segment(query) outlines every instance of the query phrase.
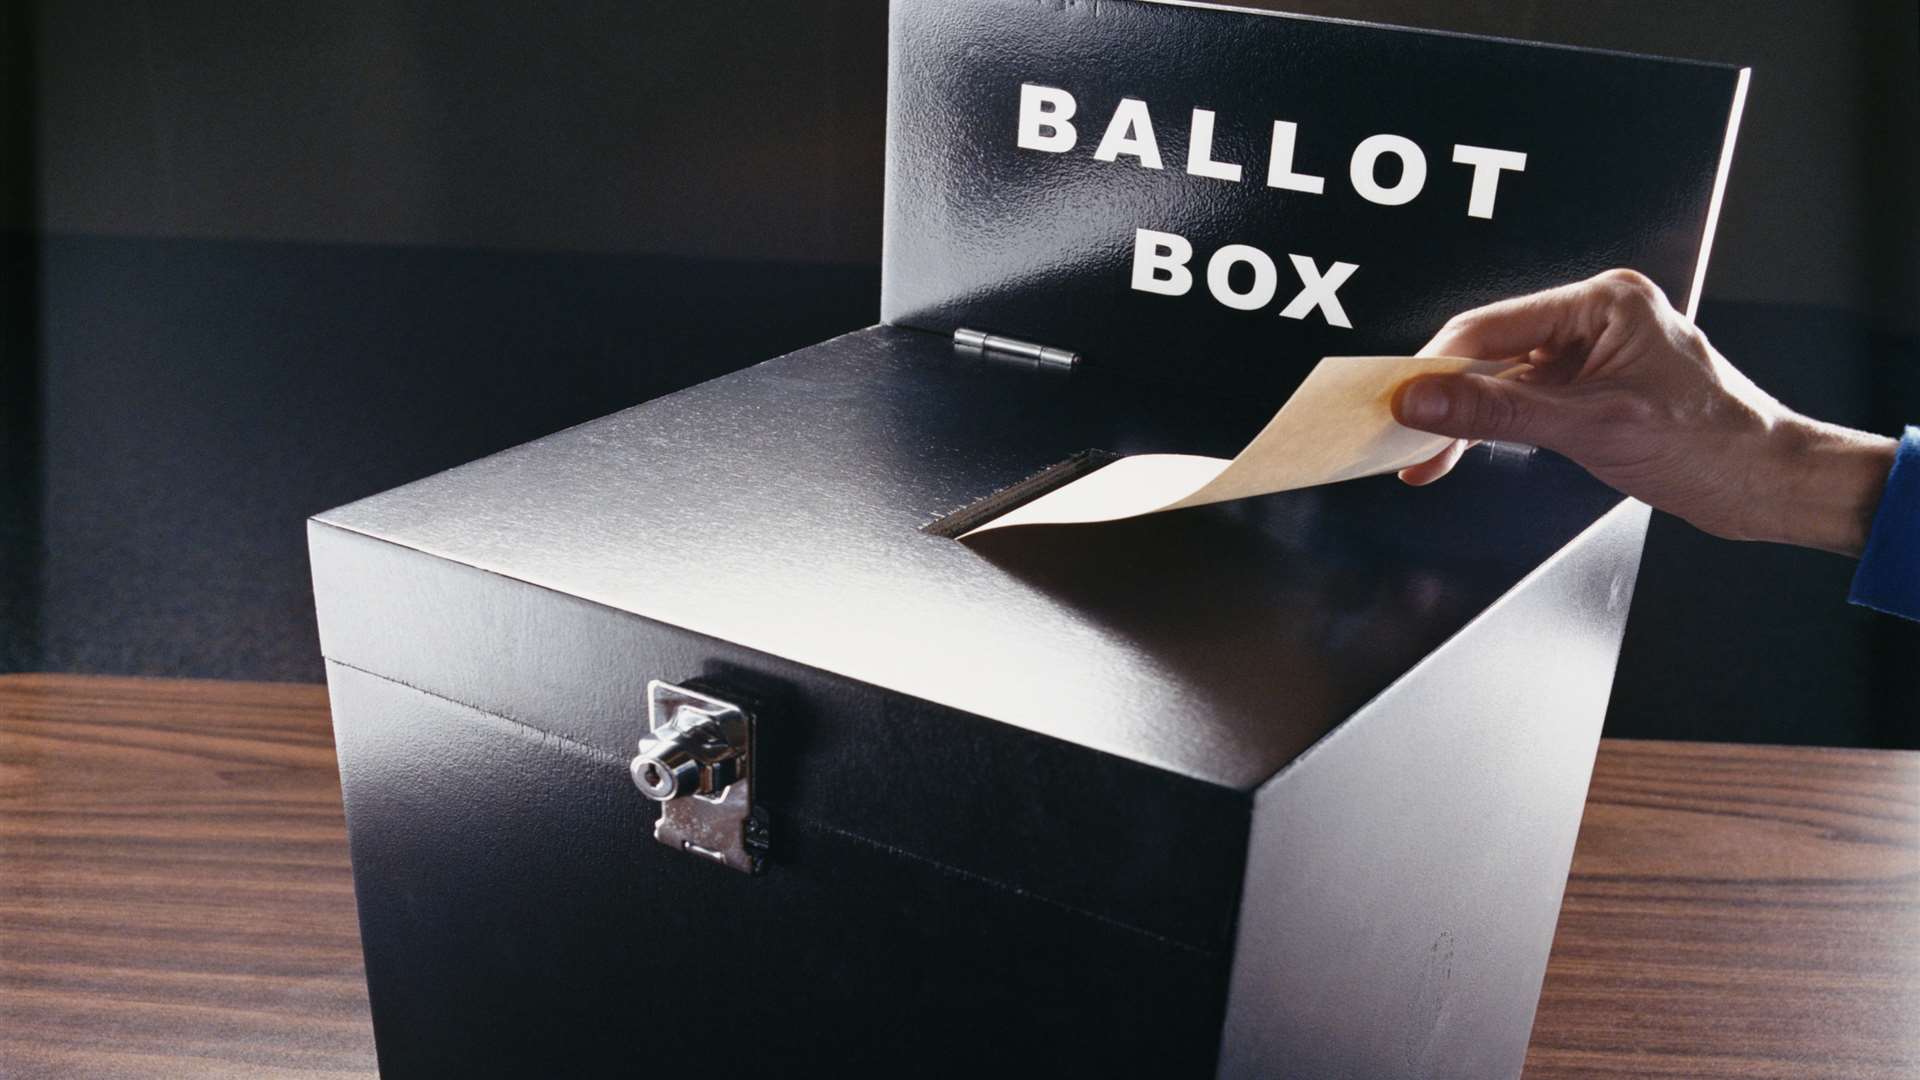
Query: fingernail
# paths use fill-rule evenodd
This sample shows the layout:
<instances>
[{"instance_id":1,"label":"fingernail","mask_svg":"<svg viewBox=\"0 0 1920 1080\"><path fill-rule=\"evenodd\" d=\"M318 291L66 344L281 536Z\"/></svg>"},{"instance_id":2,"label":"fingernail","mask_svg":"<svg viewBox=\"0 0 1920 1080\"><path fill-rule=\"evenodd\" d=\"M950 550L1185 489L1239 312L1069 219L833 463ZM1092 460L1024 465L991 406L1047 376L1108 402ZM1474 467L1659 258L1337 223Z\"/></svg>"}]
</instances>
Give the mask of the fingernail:
<instances>
[{"instance_id":1,"label":"fingernail","mask_svg":"<svg viewBox=\"0 0 1920 1080\"><path fill-rule=\"evenodd\" d=\"M1400 402L1400 419L1409 427L1428 428L1444 421L1450 410L1450 402L1446 392L1431 381L1415 381L1402 391Z\"/></svg>"}]
</instances>

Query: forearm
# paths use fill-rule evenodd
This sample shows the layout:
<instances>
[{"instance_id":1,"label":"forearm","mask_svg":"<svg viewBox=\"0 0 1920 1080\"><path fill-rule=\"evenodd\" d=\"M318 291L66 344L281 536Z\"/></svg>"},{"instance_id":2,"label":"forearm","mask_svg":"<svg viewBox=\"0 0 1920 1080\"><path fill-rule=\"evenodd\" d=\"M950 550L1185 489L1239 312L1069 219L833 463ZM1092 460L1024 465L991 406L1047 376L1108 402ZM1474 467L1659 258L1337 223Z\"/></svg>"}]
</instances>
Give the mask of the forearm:
<instances>
[{"instance_id":1,"label":"forearm","mask_svg":"<svg viewBox=\"0 0 1920 1080\"><path fill-rule=\"evenodd\" d=\"M1758 529L1755 538L1807 547L1858 557L1865 547L1898 445L1893 439L1796 416L1779 428L1775 458L1764 467L1767 478L1756 490Z\"/></svg>"}]
</instances>

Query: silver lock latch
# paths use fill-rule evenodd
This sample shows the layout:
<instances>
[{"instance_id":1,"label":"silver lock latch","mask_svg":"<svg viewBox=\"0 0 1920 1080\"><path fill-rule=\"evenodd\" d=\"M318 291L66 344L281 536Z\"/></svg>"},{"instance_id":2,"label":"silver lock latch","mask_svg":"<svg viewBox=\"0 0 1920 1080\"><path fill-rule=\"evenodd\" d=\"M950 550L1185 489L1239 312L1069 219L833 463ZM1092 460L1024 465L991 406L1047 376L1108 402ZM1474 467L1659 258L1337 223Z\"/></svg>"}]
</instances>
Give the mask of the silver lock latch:
<instances>
[{"instance_id":1,"label":"silver lock latch","mask_svg":"<svg viewBox=\"0 0 1920 1080\"><path fill-rule=\"evenodd\" d=\"M640 792L662 805L654 830L657 841L748 873L759 873L766 848L766 831L752 804L753 717L746 709L697 689L654 680L648 683L649 733L640 741L629 771Z\"/></svg>"}]
</instances>

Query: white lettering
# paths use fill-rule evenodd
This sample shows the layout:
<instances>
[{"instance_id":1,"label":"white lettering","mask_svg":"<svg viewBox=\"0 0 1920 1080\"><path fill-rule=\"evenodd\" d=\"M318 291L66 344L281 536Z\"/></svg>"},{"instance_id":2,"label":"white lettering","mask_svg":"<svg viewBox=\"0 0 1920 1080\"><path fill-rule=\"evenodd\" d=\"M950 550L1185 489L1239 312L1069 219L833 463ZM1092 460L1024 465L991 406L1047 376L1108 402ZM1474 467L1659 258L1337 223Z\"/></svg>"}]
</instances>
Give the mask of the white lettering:
<instances>
[{"instance_id":1,"label":"white lettering","mask_svg":"<svg viewBox=\"0 0 1920 1080\"><path fill-rule=\"evenodd\" d=\"M1209 261L1207 271L1208 287L1215 299L1227 307L1245 311L1257 310L1272 301L1277 289L1277 272L1273 260L1261 250L1247 245L1229 244L1216 251ZM1252 287L1245 292L1236 292L1231 288L1230 275L1233 265L1243 262L1253 268L1254 273Z\"/></svg>"},{"instance_id":2,"label":"white lettering","mask_svg":"<svg viewBox=\"0 0 1920 1080\"><path fill-rule=\"evenodd\" d=\"M1216 161L1212 157L1215 115L1211 110L1193 109L1188 151L1187 170L1189 174L1236 182L1242 179L1242 168L1239 164Z\"/></svg>"},{"instance_id":3,"label":"white lettering","mask_svg":"<svg viewBox=\"0 0 1920 1080\"><path fill-rule=\"evenodd\" d=\"M1356 192L1369 201L1381 205L1395 206L1411 202L1423 189L1426 177L1426 162L1423 152L1412 140L1393 134L1377 134L1364 139L1354 150L1350 164L1350 180ZM1380 186L1375 178L1378 158L1386 154L1393 154L1401 159L1402 169L1400 179L1390 188Z\"/></svg>"},{"instance_id":4,"label":"white lettering","mask_svg":"<svg viewBox=\"0 0 1920 1080\"><path fill-rule=\"evenodd\" d=\"M1288 257L1302 283L1302 289L1281 312L1281 318L1304 319L1308 313L1318 308L1329 325L1351 329L1352 325L1334 292L1347 281L1358 268L1355 264L1334 261L1323 277L1312 258L1290 253Z\"/></svg>"},{"instance_id":5,"label":"white lettering","mask_svg":"<svg viewBox=\"0 0 1920 1080\"><path fill-rule=\"evenodd\" d=\"M1216 250L1207 262L1206 283L1213 298L1222 305L1240 311L1254 311L1269 305L1277 295L1278 277L1275 260L1256 246L1230 243ZM1132 290L1168 296L1187 296L1195 281L1190 266L1194 253L1192 243L1177 233L1136 228L1131 283ZM1302 287L1280 313L1281 317L1299 320L1318 310L1329 325L1349 329L1353 326L1336 293L1359 268L1353 263L1334 261L1323 274L1312 257L1289 253L1288 257ZM1243 263L1253 271L1249 287L1235 290L1231 279L1235 268Z\"/></svg>"},{"instance_id":6,"label":"white lettering","mask_svg":"<svg viewBox=\"0 0 1920 1080\"><path fill-rule=\"evenodd\" d=\"M1492 219L1500 174L1502 170L1524 171L1527 158L1525 153L1456 143L1453 149L1453 163L1473 165L1474 171L1468 209L1469 217Z\"/></svg>"},{"instance_id":7,"label":"white lettering","mask_svg":"<svg viewBox=\"0 0 1920 1080\"><path fill-rule=\"evenodd\" d=\"M1274 121L1273 132L1266 184L1274 188L1318 195L1324 193L1325 181L1323 177L1294 173L1292 167L1298 126L1292 122Z\"/></svg>"},{"instance_id":8,"label":"white lettering","mask_svg":"<svg viewBox=\"0 0 1920 1080\"><path fill-rule=\"evenodd\" d=\"M1021 148L1062 154L1072 148L1077 140L1077 131L1069 121L1075 115L1077 105L1072 95L1065 90L1023 83L1020 98L1017 145Z\"/></svg>"},{"instance_id":9,"label":"white lettering","mask_svg":"<svg viewBox=\"0 0 1920 1080\"><path fill-rule=\"evenodd\" d=\"M1142 166L1154 169L1163 168L1146 103L1140 99L1122 98L1095 152L1095 159L1112 162L1122 153L1136 156Z\"/></svg>"},{"instance_id":10,"label":"white lettering","mask_svg":"<svg viewBox=\"0 0 1920 1080\"><path fill-rule=\"evenodd\" d=\"M1378 206L1401 206L1422 195L1428 178L1428 161L1421 146L1406 136L1382 132L1363 139L1351 151L1347 176L1356 195ZM1077 102L1072 93L1054 86L1021 83L1016 132L1018 148L1064 154L1078 146ZM1165 168L1147 101L1128 96L1116 104L1093 155L1096 160L1113 163L1123 156L1135 157L1140 167L1157 170ZM1493 219L1503 173L1525 173L1529 156L1524 152L1458 143L1452 145L1451 162L1473 168L1466 213L1470 218ZM1300 130L1294 122L1273 119L1264 183L1271 189L1315 195L1326 194L1327 177L1295 169ZM1249 165L1216 157L1217 113L1206 108L1193 108L1184 164L1187 174L1233 183L1244 182ZM1392 184L1381 183L1381 158L1396 157L1398 165Z\"/></svg>"},{"instance_id":11,"label":"white lettering","mask_svg":"<svg viewBox=\"0 0 1920 1080\"><path fill-rule=\"evenodd\" d=\"M1171 296L1181 296L1190 291L1193 283L1192 273L1187 266L1194 253L1189 241L1177 234L1146 229L1136 229L1136 236L1131 286L1134 290Z\"/></svg>"}]
</instances>

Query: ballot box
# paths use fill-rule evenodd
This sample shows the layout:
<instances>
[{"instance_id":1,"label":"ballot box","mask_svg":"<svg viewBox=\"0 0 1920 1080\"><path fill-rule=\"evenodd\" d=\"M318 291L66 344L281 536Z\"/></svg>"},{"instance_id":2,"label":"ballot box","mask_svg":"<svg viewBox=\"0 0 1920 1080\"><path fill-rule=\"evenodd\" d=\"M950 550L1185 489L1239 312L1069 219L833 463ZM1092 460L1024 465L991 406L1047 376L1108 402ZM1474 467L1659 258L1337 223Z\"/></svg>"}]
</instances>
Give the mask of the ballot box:
<instances>
[{"instance_id":1,"label":"ballot box","mask_svg":"<svg viewBox=\"0 0 1920 1080\"><path fill-rule=\"evenodd\" d=\"M1632 592L1648 511L1546 452L1483 446L1443 483L1416 491L1387 476L1095 526L956 534L1122 454L1233 455L1323 355L1408 353L1460 308L1618 266L1640 269L1689 311L1698 297L1746 80L1737 68L1188 5L911 0L891 12L885 251L880 323L318 516L308 527L379 1057L384 1075L1514 1077L1523 1060Z\"/></svg>"}]
</instances>

